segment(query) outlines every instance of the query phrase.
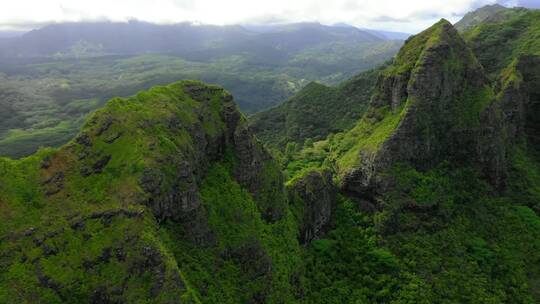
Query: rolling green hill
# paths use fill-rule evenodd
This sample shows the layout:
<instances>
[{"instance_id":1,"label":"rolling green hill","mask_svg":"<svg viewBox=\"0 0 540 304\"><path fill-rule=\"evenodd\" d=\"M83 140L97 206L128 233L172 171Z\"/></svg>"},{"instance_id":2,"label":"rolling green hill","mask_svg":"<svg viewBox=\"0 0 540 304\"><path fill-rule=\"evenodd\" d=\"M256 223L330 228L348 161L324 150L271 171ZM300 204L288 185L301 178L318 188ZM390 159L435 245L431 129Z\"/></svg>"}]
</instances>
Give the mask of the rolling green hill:
<instances>
[{"instance_id":1,"label":"rolling green hill","mask_svg":"<svg viewBox=\"0 0 540 304\"><path fill-rule=\"evenodd\" d=\"M287 143L302 145L306 139L318 140L326 138L330 134L344 131L350 129L362 116L370 100L375 82L381 70L372 70L360 74L346 81L335 87L329 87L319 83L313 82L306 86L292 98L278 106L256 114L250 117L250 124L256 134L267 144L273 147L284 148Z\"/></svg>"}]
</instances>

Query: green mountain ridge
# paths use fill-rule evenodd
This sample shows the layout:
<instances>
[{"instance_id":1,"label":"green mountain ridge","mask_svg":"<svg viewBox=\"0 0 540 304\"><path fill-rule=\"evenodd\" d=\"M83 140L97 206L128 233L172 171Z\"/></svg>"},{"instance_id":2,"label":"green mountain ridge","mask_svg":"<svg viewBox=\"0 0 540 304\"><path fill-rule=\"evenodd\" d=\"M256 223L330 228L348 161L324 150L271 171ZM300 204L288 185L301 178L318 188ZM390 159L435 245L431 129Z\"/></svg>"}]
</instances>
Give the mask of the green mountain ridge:
<instances>
[{"instance_id":1,"label":"green mountain ridge","mask_svg":"<svg viewBox=\"0 0 540 304\"><path fill-rule=\"evenodd\" d=\"M273 297L278 293L290 297L287 284L281 283L282 279L291 275L284 254L299 250L286 201L281 174L271 158L248 132L245 120L236 108L231 96L222 89L196 82L182 82L165 87L157 87L127 99L114 99L90 118L74 141L57 150L43 150L31 157L16 161L1 158L2 246L0 288L0 301L89 302L144 301L198 303L203 295L206 302ZM235 284L246 287L242 290L221 289L220 284ZM226 267L213 271L214 263L225 263ZM272 260L282 261L269 269ZM193 274L194 282L187 281Z\"/></svg>"},{"instance_id":2,"label":"green mountain ridge","mask_svg":"<svg viewBox=\"0 0 540 304\"><path fill-rule=\"evenodd\" d=\"M457 30L461 32L474 27L485 22L487 20L491 18L495 15L499 14L504 11L505 13L512 9L509 9L499 4L494 4L492 5L487 5L476 10L468 13L459 21L454 25Z\"/></svg>"},{"instance_id":3,"label":"green mountain ridge","mask_svg":"<svg viewBox=\"0 0 540 304\"><path fill-rule=\"evenodd\" d=\"M362 115L367 107L379 70L373 70L362 73L335 87L329 87L319 83L312 82L305 87L292 98L274 108L250 116L250 126L265 143L275 147L283 147L288 143L296 143L302 145L307 138L318 140L322 139L332 132L340 132L350 129Z\"/></svg>"},{"instance_id":4,"label":"green mountain ridge","mask_svg":"<svg viewBox=\"0 0 540 304\"><path fill-rule=\"evenodd\" d=\"M383 71L383 76L379 79L370 107L365 116L351 132L357 138L361 138L368 134L368 140L357 144L343 154L342 158L337 161L339 171L343 176L344 189L362 192L362 187L373 189L379 174L398 162L405 162L425 171L445 159L461 165L476 162L486 170L494 171L489 173L496 183L503 175L501 166L503 154L491 146L502 146L502 142L485 142L486 136L490 141L502 137L496 125L499 118L496 109L491 105L496 101L482 68L457 32L448 21L444 20L409 40L398 54L392 66Z\"/></svg>"},{"instance_id":5,"label":"green mountain ridge","mask_svg":"<svg viewBox=\"0 0 540 304\"><path fill-rule=\"evenodd\" d=\"M538 256L525 257L521 251L525 244L518 240L515 232L500 227L515 225L506 221L527 214L527 218L538 220L538 201L535 177L537 173L537 108L539 87L538 58L534 46L534 36L523 34L518 41L531 48L515 48L510 63L499 75L487 74L500 63L496 57L486 61L476 60L476 54L497 54L495 43L477 50L468 46L483 43L484 31L497 30L504 33L508 24L531 24L529 34L533 29L535 10L523 15L521 11L512 19L489 20L469 30L478 34L473 38L466 32L464 41L450 23L444 20L420 34L410 38L389 67L383 70L377 81L372 100L363 117L351 130L335 134L322 133L306 142L300 150L282 149L285 171L293 180L309 174L310 170L331 170L342 193L354 201L357 208L373 215L373 225L381 237L378 244L384 244L398 257L410 261L412 267L401 265L400 270L419 274L417 288L428 282L429 286L421 287L423 295L412 302L443 303L526 303L538 301L538 273L521 267L511 261L537 264ZM480 242L494 260L475 267L474 255L462 255L471 242ZM336 283L326 281L331 287L316 285L322 290L329 288L335 293L321 291L320 296L328 301L347 302L355 298L339 294ZM344 272L334 271L342 262L322 259L318 261L323 273L343 283L339 278ZM497 263L506 269L517 267L511 276L499 276L491 272ZM507 279L521 277L524 289L512 292L505 288L513 284ZM335 242L336 232L347 226L334 223L334 229L327 234L325 242ZM502 251L508 254L504 257L494 249L514 243ZM538 234L535 228L522 235L528 237ZM329 102L322 112L340 104ZM349 282L345 290L355 290L355 283ZM498 233L506 235L507 241L502 241ZM387 302L372 299L365 302ZM341 251L355 241L350 240ZM317 141L320 136L328 138ZM509 49L517 44L508 44Z\"/></svg>"},{"instance_id":6,"label":"green mountain ridge","mask_svg":"<svg viewBox=\"0 0 540 304\"><path fill-rule=\"evenodd\" d=\"M506 18L491 18L475 27L468 30L463 33L465 39L475 53L478 59L484 66L489 75L495 80L500 72L521 55L540 55L540 45L539 38L540 32L540 10L514 9L505 11Z\"/></svg>"},{"instance_id":7,"label":"green mountain ridge","mask_svg":"<svg viewBox=\"0 0 540 304\"><path fill-rule=\"evenodd\" d=\"M43 149L29 157L18 160L0 158L0 269L0 302L89 303L141 302L146 303L533 303L540 301L540 184L539 131L540 57L525 36L519 37L508 61L506 55L483 61L492 50L477 50L474 45L492 45L481 40L498 31L489 23L481 23L462 35L444 19L408 40L390 65L358 76L336 88L313 83L282 105L247 119L238 111L231 95L220 87L185 81L139 93L131 98L114 98L90 117L75 139L58 149ZM499 23L535 24L528 13ZM278 150L277 161L264 146ZM355 117L342 117L351 110Z\"/></svg>"}]
</instances>

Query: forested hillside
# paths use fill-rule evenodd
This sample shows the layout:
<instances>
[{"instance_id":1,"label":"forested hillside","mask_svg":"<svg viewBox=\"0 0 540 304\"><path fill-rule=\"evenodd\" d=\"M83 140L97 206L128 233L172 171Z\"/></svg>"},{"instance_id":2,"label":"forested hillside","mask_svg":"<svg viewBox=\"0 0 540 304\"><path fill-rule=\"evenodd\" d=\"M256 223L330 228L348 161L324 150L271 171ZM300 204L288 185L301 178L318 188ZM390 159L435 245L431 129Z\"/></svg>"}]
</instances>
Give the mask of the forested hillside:
<instances>
[{"instance_id":1,"label":"forested hillside","mask_svg":"<svg viewBox=\"0 0 540 304\"><path fill-rule=\"evenodd\" d=\"M464 41L446 20L408 40L392 64L380 73L370 101L361 118L352 129L336 133L320 130L299 145L281 146L280 159L291 183L314 170L326 170L332 173L341 193L354 203L339 203L333 216L333 226L323 239L312 242L312 251L317 253L312 272L316 299L331 303L353 302L362 297L361 288L367 284L357 270L349 269L351 260L339 260L346 257L361 256L365 247L350 245L366 243L365 235L355 235L351 229L372 231L377 244L387 250L394 272L383 287L368 288L387 292L371 298L363 298L365 302L405 302L390 295L393 286L406 289L413 303L530 303L538 301L538 273L526 266L540 262L535 252L537 246L539 197L535 178L539 170L537 143L537 105L540 73L535 20L539 20L537 11L509 9L500 13L505 18L489 18L464 32ZM312 104L324 105L317 110L326 113L342 106L346 99L320 101L316 98L300 94L289 101L303 101L294 115L302 118L305 131L318 122L311 114ZM276 138L285 138L289 129L272 120L276 108L253 116L254 129L272 147L276 147ZM346 214L359 217L353 224L343 217L343 208L350 208ZM258 128L262 116L276 127ZM392 284L391 279L397 276L399 283Z\"/></svg>"},{"instance_id":2,"label":"forested hillside","mask_svg":"<svg viewBox=\"0 0 540 304\"><path fill-rule=\"evenodd\" d=\"M335 87L331 87L315 82L310 83L294 96L280 105L273 108L256 114L250 117L251 126L258 136L264 142L274 148L284 148L287 144L301 146L306 139L317 140L323 139L331 133L341 132L350 129L362 116L369 103L375 83L381 69L377 69L361 73Z\"/></svg>"},{"instance_id":3,"label":"forested hillside","mask_svg":"<svg viewBox=\"0 0 540 304\"><path fill-rule=\"evenodd\" d=\"M540 303L540 122L540 49L536 42L538 11L506 10L504 18L485 18L461 32L444 19L407 40L392 62L333 87L313 83L280 106L248 118L239 111L231 94L222 88L195 81L183 81L150 89L127 98L113 98L88 118L76 136L60 148L47 148L23 159L0 158L0 270L0 302L13 303L379 303Z\"/></svg>"},{"instance_id":4,"label":"forested hillside","mask_svg":"<svg viewBox=\"0 0 540 304\"><path fill-rule=\"evenodd\" d=\"M134 21L127 23L115 23L107 22L54 24L16 37L0 38L0 102L7 110L1 114L10 116L0 121L0 155L14 157L26 156L34 152L41 146L59 146L75 135L89 113L103 106L108 99L118 96L128 96L156 85L163 85L182 79L196 79L221 85L234 94L242 112L253 113L276 105L300 90L312 80L333 85L361 71L370 69L390 59L403 43L399 40L391 40L351 27L344 28L311 23L303 23L274 26L262 32L239 26L208 26L188 24L160 25Z\"/></svg>"}]
</instances>

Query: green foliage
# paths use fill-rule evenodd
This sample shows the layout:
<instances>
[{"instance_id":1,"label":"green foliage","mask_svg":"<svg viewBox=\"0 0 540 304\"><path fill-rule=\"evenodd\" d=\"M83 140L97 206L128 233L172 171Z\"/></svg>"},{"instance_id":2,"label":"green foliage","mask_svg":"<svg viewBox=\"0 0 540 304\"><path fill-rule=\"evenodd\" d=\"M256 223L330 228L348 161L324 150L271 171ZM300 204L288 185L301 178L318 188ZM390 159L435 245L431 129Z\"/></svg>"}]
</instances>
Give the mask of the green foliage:
<instances>
[{"instance_id":1,"label":"green foliage","mask_svg":"<svg viewBox=\"0 0 540 304\"><path fill-rule=\"evenodd\" d=\"M235 51L219 48L200 52L200 56L152 54L148 55L82 56L33 59L0 59L0 106L4 109L0 115L0 155L14 157L30 155L42 146L59 146L73 137L84 122L84 117L104 104L110 98L127 96L156 85L162 85L183 79L198 79L211 83L217 83L233 92L241 109L247 113L253 113L276 105L294 94L311 81L319 81L329 84L335 84L350 77L359 71L370 69L384 62L393 56L402 43L398 41L388 41L364 43L355 42L322 44L291 51L264 47ZM89 45L78 45L75 52L83 54ZM328 53L328 48L347 56L343 57ZM280 54L275 58L274 50ZM333 60L324 57L335 56Z\"/></svg>"},{"instance_id":2,"label":"green foliage","mask_svg":"<svg viewBox=\"0 0 540 304\"><path fill-rule=\"evenodd\" d=\"M169 283L178 271L175 262L168 257L166 251L160 247L156 238L155 226L150 216L143 216L140 207L132 206L123 208L115 204L102 204L88 205L72 200L52 201L44 194L40 169L44 160L48 159L58 152L54 150L43 150L33 156L17 161L6 159L0 159L0 233L2 237L0 263L3 270L0 274L0 302L29 303L33 302L56 303L74 302L85 303L89 302L98 290L111 294L117 293L111 300L119 298L147 301L159 300L164 301L171 300L184 294L185 290ZM163 266L164 285L160 294L151 295L152 282L157 279L150 268L142 269L138 265L144 262L142 251L153 247ZM142 215L133 218L125 216L112 217L108 220L98 217L92 218L90 214L98 214L105 210L120 210ZM136 273L141 279L134 279L132 273ZM82 223L75 226L71 223Z\"/></svg>"},{"instance_id":3,"label":"green foliage","mask_svg":"<svg viewBox=\"0 0 540 304\"><path fill-rule=\"evenodd\" d=\"M395 182L395 187L379 202L381 210L372 215L357 211L354 202L341 198L332 219L333 228L323 239L312 242L306 252L306 271L304 285L306 303L346 303L350 302L367 303L377 302L400 303L530 303L540 300L538 292L540 273L533 267L540 259L535 248L540 245L536 238L540 231L540 217L523 204L539 201L534 195L537 166L535 159L526 158L515 162L517 172L511 175L512 189L508 195L501 196L479 177L475 169L455 167L454 163L446 162L427 172L421 172L405 164L398 164L386 173L383 178ZM305 153L316 147L317 143L301 152ZM332 136L329 142L336 141L336 136Z\"/></svg>"},{"instance_id":4,"label":"green foliage","mask_svg":"<svg viewBox=\"0 0 540 304\"><path fill-rule=\"evenodd\" d=\"M326 138L330 133L341 132L352 128L357 121L361 118L367 107L376 81L380 72L380 68L359 74L335 87L328 87L322 84L312 82L306 86L294 96L277 107L258 113L250 117L250 125L256 133L269 147L282 149L289 143L303 144L306 139L319 140Z\"/></svg>"},{"instance_id":5,"label":"green foliage","mask_svg":"<svg viewBox=\"0 0 540 304\"><path fill-rule=\"evenodd\" d=\"M495 79L501 71L511 64L513 60L521 55L540 55L540 12L536 10L515 9L505 11L505 17L491 18L475 27L468 29L464 34L465 39L472 48L477 57L491 77Z\"/></svg>"},{"instance_id":6,"label":"green foliage","mask_svg":"<svg viewBox=\"0 0 540 304\"><path fill-rule=\"evenodd\" d=\"M540 213L540 166L538 162L538 156L524 145L522 144L514 147L510 153L511 161L511 165L509 173L509 182L510 194L513 200L527 206Z\"/></svg>"},{"instance_id":7,"label":"green foliage","mask_svg":"<svg viewBox=\"0 0 540 304\"><path fill-rule=\"evenodd\" d=\"M406 106L393 111L386 107L376 109L371 107L364 116L351 130L335 134L330 134L326 139L314 143L306 140L302 149L295 149L283 160L287 178L292 178L299 175L308 170L315 168L327 167L334 172L342 173L358 164L361 150L367 153L371 153L376 152L379 147L392 133L399 123L406 110Z\"/></svg>"},{"instance_id":8,"label":"green foliage","mask_svg":"<svg viewBox=\"0 0 540 304\"><path fill-rule=\"evenodd\" d=\"M433 169L426 172L420 172L407 164L397 164L390 169L384 174L387 179L394 179L396 184L393 190L386 194L387 198L383 203L385 206L385 218L392 221L392 225L387 226L398 230L402 228L406 230L408 224L407 219L411 214L401 211L405 210L432 211L442 218L447 218L452 216L457 203L466 204L472 204L479 199L479 193L485 192L488 193L487 185L479 179L475 170L466 168L454 168L450 162L443 162ZM430 225L432 221L426 221L424 225ZM413 226L418 223L413 219ZM399 217L403 215L403 220Z\"/></svg>"},{"instance_id":9,"label":"green foliage","mask_svg":"<svg viewBox=\"0 0 540 304\"><path fill-rule=\"evenodd\" d=\"M358 211L354 203L342 196L338 201L333 220L334 229L326 235L324 239L314 241L305 249L306 270L303 287L305 294L304 303L428 303L422 299L427 288L423 282L414 282L419 279L414 275L402 272L399 259L386 248L379 245L380 240L372 227L371 219L368 215Z\"/></svg>"},{"instance_id":10,"label":"green foliage","mask_svg":"<svg viewBox=\"0 0 540 304\"><path fill-rule=\"evenodd\" d=\"M297 228L292 215L288 212L282 220L270 224L262 220L262 216L253 197L234 180L231 175L232 166L230 162L212 164L202 182L201 195L208 218L208 223L216 242L215 246L201 247L188 241L183 237L184 233L172 223L166 224L162 230L168 245L174 253L176 259L195 288L200 291L202 303L241 303L257 297L266 299L265 303L290 303L295 301L293 297L294 287L289 279L298 271L301 264L300 251L297 240Z\"/></svg>"},{"instance_id":11,"label":"green foliage","mask_svg":"<svg viewBox=\"0 0 540 304\"><path fill-rule=\"evenodd\" d=\"M0 273L0 301L59 303L64 302L118 301L171 303L181 298L188 303L199 303L200 294L190 286L190 277L184 276L177 261L166 246L158 233L159 228L150 209L141 203L147 195L142 189L139 182L145 168L156 167L166 157L172 162L178 162L172 156L193 155L194 142L188 130L196 126L207 140L214 140L226 131L220 114L227 94L223 89L192 81L185 81L164 87L157 87L129 98L117 98L108 102L106 107L90 116L77 138L67 145L57 150L47 149L22 160L0 159L0 246L3 253L0 257L0 265L7 271ZM163 164L159 167L161 175L160 191L176 191L178 170L171 164ZM248 203L255 204L247 197L240 197ZM222 235L225 243L230 239ZM291 236L292 246L296 239ZM282 274L276 271L276 278Z\"/></svg>"},{"instance_id":12,"label":"green foliage","mask_svg":"<svg viewBox=\"0 0 540 304\"><path fill-rule=\"evenodd\" d=\"M340 172L344 172L358 164L361 150L364 153L375 153L396 129L399 123L405 114L407 105L403 107L395 110L388 109L390 107L372 108L354 128L343 136L337 149L337 164Z\"/></svg>"},{"instance_id":13,"label":"green foliage","mask_svg":"<svg viewBox=\"0 0 540 304\"><path fill-rule=\"evenodd\" d=\"M504 197L497 197L492 189L476 175L473 169L453 168L446 163L437 168L423 173L406 166L396 166L389 175L396 177L397 185L394 192L386 195L384 211L376 215L377 229L384 233L383 244L402 261L406 271L414 272L423 280L429 280L431 288L425 299L432 303L453 303L457 302L480 303L531 303L539 296L535 291L539 273L530 270L529 263L536 263L540 257L536 253L532 254L540 244L537 240L532 241L540 232L538 225L540 218L528 208Z\"/></svg>"}]
</instances>

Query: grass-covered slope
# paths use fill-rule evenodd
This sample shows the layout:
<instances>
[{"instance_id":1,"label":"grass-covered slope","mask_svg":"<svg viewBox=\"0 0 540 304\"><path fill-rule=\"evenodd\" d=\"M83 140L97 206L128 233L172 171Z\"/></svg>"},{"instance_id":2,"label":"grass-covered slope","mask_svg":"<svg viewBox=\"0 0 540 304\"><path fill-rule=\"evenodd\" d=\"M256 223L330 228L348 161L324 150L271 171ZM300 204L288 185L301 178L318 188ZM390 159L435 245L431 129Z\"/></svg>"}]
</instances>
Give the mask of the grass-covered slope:
<instances>
[{"instance_id":1,"label":"grass-covered slope","mask_svg":"<svg viewBox=\"0 0 540 304\"><path fill-rule=\"evenodd\" d=\"M497 79L502 70L511 64L514 59L521 55L540 55L540 11L536 10L516 9L505 11L505 18L490 18L476 26L468 29L464 33L464 37L472 49L479 60L493 79Z\"/></svg>"},{"instance_id":2,"label":"grass-covered slope","mask_svg":"<svg viewBox=\"0 0 540 304\"><path fill-rule=\"evenodd\" d=\"M247 130L246 121L238 111L230 95L222 89L197 82L180 82L164 87L157 87L127 99L115 98L90 117L78 136L68 144L56 150L47 149L22 160L0 159L0 303L112 302L193 303L236 303L246 301L278 302L292 297L291 277L295 274L299 249L295 226L288 208L280 171L272 159Z\"/></svg>"},{"instance_id":3,"label":"grass-covered slope","mask_svg":"<svg viewBox=\"0 0 540 304\"><path fill-rule=\"evenodd\" d=\"M363 187L370 187L379 181L377 175L396 162L410 162L421 168L428 168L443 160L451 160L459 162L471 162L470 154L485 152L485 162L496 162L499 154L481 142L485 136L480 136L484 129L488 132L499 132L487 124L498 119L497 114L490 106L495 98L482 68L457 31L444 19L427 30L409 39L400 51L392 64L383 70L377 82L371 102L364 115L351 130L328 138L309 147L304 151L304 155L297 158L299 162L304 163L310 159L323 159L336 170L346 183L351 182L351 190L358 191ZM485 172L496 177L499 172ZM499 170L496 165L492 171ZM288 165L296 166L293 162Z\"/></svg>"},{"instance_id":4,"label":"grass-covered slope","mask_svg":"<svg viewBox=\"0 0 540 304\"><path fill-rule=\"evenodd\" d=\"M468 13L459 21L454 25L458 31L462 32L480 24L492 18L497 15L500 15L501 17L507 15L509 11L512 11L512 9L507 8L499 4L494 4L492 5L487 5L476 10Z\"/></svg>"},{"instance_id":5,"label":"grass-covered slope","mask_svg":"<svg viewBox=\"0 0 540 304\"><path fill-rule=\"evenodd\" d=\"M302 145L306 139L319 140L326 138L331 133L343 132L351 128L363 114L369 102L380 69L359 74L335 87L329 87L319 83L312 82L290 99L278 106L256 114L250 117L250 125L259 138L272 147L284 148L287 143L294 143Z\"/></svg>"}]
</instances>

